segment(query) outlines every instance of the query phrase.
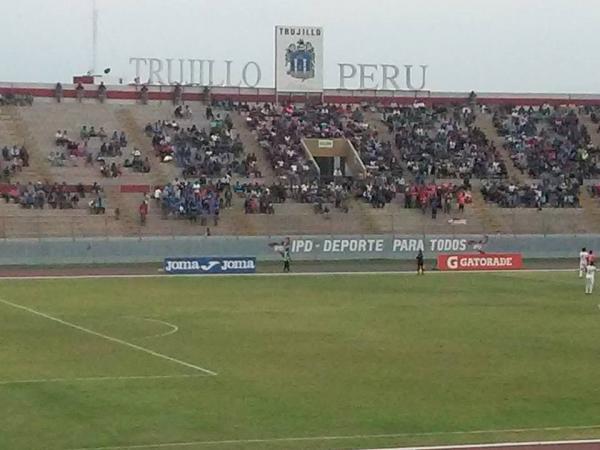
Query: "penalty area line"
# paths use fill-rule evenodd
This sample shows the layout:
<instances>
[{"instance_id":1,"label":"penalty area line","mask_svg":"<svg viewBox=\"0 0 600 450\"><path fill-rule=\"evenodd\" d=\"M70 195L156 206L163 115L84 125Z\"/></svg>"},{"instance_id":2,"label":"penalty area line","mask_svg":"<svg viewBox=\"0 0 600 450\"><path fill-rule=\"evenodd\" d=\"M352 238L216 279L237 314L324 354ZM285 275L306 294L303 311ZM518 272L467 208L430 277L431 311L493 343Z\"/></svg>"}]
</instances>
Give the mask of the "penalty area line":
<instances>
[{"instance_id":1,"label":"penalty area line","mask_svg":"<svg viewBox=\"0 0 600 450\"><path fill-rule=\"evenodd\" d=\"M155 351L121 339L113 337L67 321L19 304L0 298L0 302L8 306L28 312L32 314L55 322L63 325L101 338L112 342L117 343L141 352L149 354L158 358L172 362L180 365L209 375L215 376L218 374L213 371Z\"/></svg>"}]
</instances>

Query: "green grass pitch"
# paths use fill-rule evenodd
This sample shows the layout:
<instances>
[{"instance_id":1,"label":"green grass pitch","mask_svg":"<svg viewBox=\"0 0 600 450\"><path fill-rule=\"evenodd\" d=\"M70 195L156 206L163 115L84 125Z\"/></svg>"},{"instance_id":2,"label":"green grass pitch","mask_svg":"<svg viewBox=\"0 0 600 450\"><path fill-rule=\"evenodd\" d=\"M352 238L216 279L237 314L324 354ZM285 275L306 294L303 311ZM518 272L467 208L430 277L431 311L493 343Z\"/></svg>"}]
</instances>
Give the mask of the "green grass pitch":
<instances>
[{"instance_id":1,"label":"green grass pitch","mask_svg":"<svg viewBox=\"0 0 600 450\"><path fill-rule=\"evenodd\" d=\"M279 277L201 277L125 279L0 281L0 450L108 448L218 449L319 449L600 437L600 297L583 295L584 286L575 273L498 273L490 274L366 275Z\"/></svg>"}]
</instances>

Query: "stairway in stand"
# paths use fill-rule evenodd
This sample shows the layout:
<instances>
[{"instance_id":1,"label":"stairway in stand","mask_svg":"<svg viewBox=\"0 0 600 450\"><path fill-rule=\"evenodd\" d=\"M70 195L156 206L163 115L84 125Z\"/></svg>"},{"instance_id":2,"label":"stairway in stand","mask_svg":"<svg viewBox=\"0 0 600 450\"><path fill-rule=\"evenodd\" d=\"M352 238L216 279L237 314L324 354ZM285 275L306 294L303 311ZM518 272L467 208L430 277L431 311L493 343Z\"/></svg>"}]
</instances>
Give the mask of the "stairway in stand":
<instances>
[{"instance_id":1,"label":"stairway in stand","mask_svg":"<svg viewBox=\"0 0 600 450\"><path fill-rule=\"evenodd\" d=\"M161 163L154 153L151 138L146 135L143 129L144 125L139 123L136 119L131 109L126 107L116 109L115 114L123 131L125 132L133 147L139 149L143 156L149 158L151 170L149 174L152 184L163 185L171 181L173 176L177 172L173 164L167 165Z\"/></svg>"},{"instance_id":2,"label":"stairway in stand","mask_svg":"<svg viewBox=\"0 0 600 450\"><path fill-rule=\"evenodd\" d=\"M600 232L600 213L598 200L591 197L590 193L587 191L586 186L583 186L580 198L581 205L585 212L586 217L590 223L590 232L593 231ZM591 142L595 147L600 147L600 133L598 133L598 124L593 123L589 115L580 112L578 115L581 124L585 125L590 136Z\"/></svg>"},{"instance_id":3,"label":"stairway in stand","mask_svg":"<svg viewBox=\"0 0 600 450\"><path fill-rule=\"evenodd\" d=\"M582 112L581 111L578 115L581 124L585 125L590 136L591 142L595 147L600 147L600 133L597 132L599 124L594 124L591 119L589 115L587 115Z\"/></svg>"},{"instance_id":4,"label":"stairway in stand","mask_svg":"<svg viewBox=\"0 0 600 450\"><path fill-rule=\"evenodd\" d=\"M379 137L382 142L390 142L392 146L392 150L394 155L398 160L403 168L405 168L404 162L402 159L401 151L396 148L395 141L395 137L394 133L389 131L389 129L385 123L383 122L381 113L368 111L364 113L364 119L367 124L372 128L377 131Z\"/></svg>"},{"instance_id":5,"label":"stairway in stand","mask_svg":"<svg viewBox=\"0 0 600 450\"><path fill-rule=\"evenodd\" d=\"M277 178L264 150L260 146L257 140L256 134L246 126L245 117L236 112L229 113L234 126L233 131L239 135L243 145L245 154L249 154L254 153L257 158L257 165L262 174L262 181L266 184L271 184L275 182Z\"/></svg>"},{"instance_id":6,"label":"stairway in stand","mask_svg":"<svg viewBox=\"0 0 600 450\"><path fill-rule=\"evenodd\" d=\"M503 137L499 136L495 127L492 121L492 115L488 113L479 113L476 115L475 126L477 127L484 133L491 143L493 143L497 149L500 156L506 165L508 178L516 183L520 183L524 182L526 177L515 167L511 159L509 150L504 148L504 141Z\"/></svg>"},{"instance_id":7,"label":"stairway in stand","mask_svg":"<svg viewBox=\"0 0 600 450\"><path fill-rule=\"evenodd\" d=\"M25 146L29 155L29 167L24 167L22 171L13 177L13 181L53 181L49 169L49 163L43 156L44 153L40 151L40 147L36 139L34 138L27 125L22 118L18 107L14 106L0 106L0 118L1 126L5 133L0 144L10 146L14 145L21 146Z\"/></svg>"},{"instance_id":8,"label":"stairway in stand","mask_svg":"<svg viewBox=\"0 0 600 450\"><path fill-rule=\"evenodd\" d=\"M476 181L472 181L472 189L471 193L472 197L472 202L470 206L472 209L474 214L481 224L482 228L488 234L511 232L498 219L494 213L497 208L494 206L486 204L486 203L480 190L480 183Z\"/></svg>"},{"instance_id":9,"label":"stairway in stand","mask_svg":"<svg viewBox=\"0 0 600 450\"><path fill-rule=\"evenodd\" d=\"M582 186L579 198L583 211L586 224L585 230L573 230L573 232L586 232L590 233L595 232L600 232L600 210L597 199L592 198L585 186Z\"/></svg>"}]
</instances>

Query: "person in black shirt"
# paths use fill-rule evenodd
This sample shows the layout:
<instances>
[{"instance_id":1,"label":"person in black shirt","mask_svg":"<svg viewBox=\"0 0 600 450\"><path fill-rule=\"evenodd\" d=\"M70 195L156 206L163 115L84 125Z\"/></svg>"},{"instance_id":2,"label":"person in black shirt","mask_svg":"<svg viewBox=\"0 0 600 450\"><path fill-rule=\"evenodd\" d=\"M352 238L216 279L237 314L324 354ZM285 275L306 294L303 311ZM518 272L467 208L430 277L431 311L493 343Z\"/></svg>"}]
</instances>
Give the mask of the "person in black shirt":
<instances>
[{"instance_id":1,"label":"person in black shirt","mask_svg":"<svg viewBox=\"0 0 600 450\"><path fill-rule=\"evenodd\" d=\"M422 250L419 250L416 258L417 264L417 274L420 275L424 275L424 258Z\"/></svg>"},{"instance_id":2,"label":"person in black shirt","mask_svg":"<svg viewBox=\"0 0 600 450\"><path fill-rule=\"evenodd\" d=\"M290 263L291 259L290 250L289 248L286 248L283 254L283 272L288 273L290 272Z\"/></svg>"}]
</instances>

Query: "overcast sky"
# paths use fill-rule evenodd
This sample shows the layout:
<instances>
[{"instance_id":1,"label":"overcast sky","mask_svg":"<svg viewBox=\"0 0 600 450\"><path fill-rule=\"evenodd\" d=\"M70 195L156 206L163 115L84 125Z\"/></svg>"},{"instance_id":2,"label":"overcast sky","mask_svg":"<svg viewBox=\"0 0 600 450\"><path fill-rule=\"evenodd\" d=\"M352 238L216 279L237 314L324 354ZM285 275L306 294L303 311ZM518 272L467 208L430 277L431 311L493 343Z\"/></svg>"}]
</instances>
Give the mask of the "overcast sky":
<instances>
[{"instance_id":1,"label":"overcast sky","mask_svg":"<svg viewBox=\"0 0 600 450\"><path fill-rule=\"evenodd\" d=\"M325 87L337 87L339 62L428 65L427 88L431 90L600 93L600 61L598 57L600 0L252 0L97 0L99 15L98 66L112 68L112 73L129 81L134 77L134 66L129 64L129 57L200 58L234 61L234 73L247 61L256 61L263 70L262 86L272 86L274 25L319 25L324 27L324 45ZM0 0L10 6L0 17L0 81L70 81L73 74L84 73L91 67L91 33L92 0Z\"/></svg>"}]
</instances>

